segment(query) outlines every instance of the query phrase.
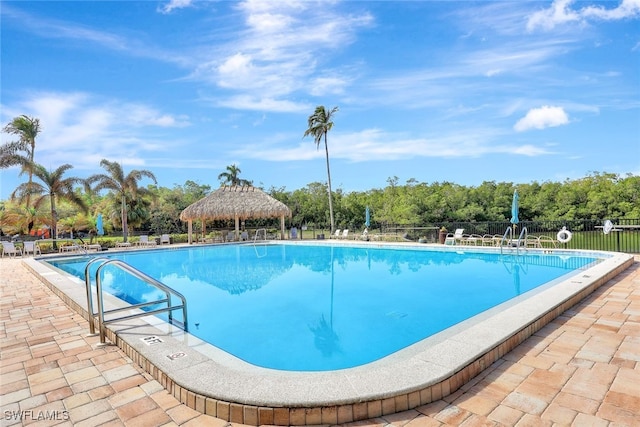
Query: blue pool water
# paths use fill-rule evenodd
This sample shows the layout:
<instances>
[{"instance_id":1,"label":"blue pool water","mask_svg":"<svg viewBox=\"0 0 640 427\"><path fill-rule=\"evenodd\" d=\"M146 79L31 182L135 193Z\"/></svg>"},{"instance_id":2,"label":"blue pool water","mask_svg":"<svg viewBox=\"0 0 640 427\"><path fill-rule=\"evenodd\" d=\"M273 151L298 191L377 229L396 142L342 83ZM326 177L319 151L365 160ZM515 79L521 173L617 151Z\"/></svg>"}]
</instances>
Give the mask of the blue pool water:
<instances>
[{"instance_id":1,"label":"blue pool water","mask_svg":"<svg viewBox=\"0 0 640 427\"><path fill-rule=\"evenodd\" d=\"M592 257L544 254L510 255L470 252L443 252L417 249L394 249L317 245L272 244L268 245L225 245L111 254L182 293L187 298L190 333L252 364L273 369L308 371L334 370L362 365L384 357L544 284L584 268L598 259ZM112 266L104 268L103 283L105 290L131 303L147 301L160 296L157 291ZM57 267L83 279L87 258L48 260Z\"/></svg>"}]
</instances>

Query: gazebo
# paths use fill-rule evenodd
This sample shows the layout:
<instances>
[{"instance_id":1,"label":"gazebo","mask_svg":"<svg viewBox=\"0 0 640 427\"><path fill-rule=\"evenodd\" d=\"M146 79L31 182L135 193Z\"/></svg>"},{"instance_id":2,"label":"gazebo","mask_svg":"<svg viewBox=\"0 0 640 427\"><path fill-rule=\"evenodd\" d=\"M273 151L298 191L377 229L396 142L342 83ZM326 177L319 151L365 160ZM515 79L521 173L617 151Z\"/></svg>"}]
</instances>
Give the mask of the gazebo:
<instances>
[{"instance_id":1,"label":"gazebo","mask_svg":"<svg viewBox=\"0 0 640 427\"><path fill-rule=\"evenodd\" d=\"M190 205L181 212L180 217L181 221L188 221L188 242L192 244L193 220L199 220L203 221L210 220L218 220L235 219L235 235L238 239L241 220L256 218L280 218L281 228L281 240L285 235L285 217L291 217L291 211L286 205L270 196L259 189L251 186L223 186L202 199Z\"/></svg>"}]
</instances>

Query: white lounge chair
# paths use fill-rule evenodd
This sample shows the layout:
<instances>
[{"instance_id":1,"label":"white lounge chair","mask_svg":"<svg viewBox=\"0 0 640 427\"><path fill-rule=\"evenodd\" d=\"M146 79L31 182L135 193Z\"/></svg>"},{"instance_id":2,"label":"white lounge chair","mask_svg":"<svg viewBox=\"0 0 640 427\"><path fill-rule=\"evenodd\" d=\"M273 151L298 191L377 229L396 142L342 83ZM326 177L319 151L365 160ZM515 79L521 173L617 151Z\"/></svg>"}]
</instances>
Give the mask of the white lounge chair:
<instances>
[{"instance_id":1,"label":"white lounge chair","mask_svg":"<svg viewBox=\"0 0 640 427\"><path fill-rule=\"evenodd\" d=\"M494 235L488 234L486 234L482 236L482 240L481 245L484 246L495 246Z\"/></svg>"},{"instance_id":2,"label":"white lounge chair","mask_svg":"<svg viewBox=\"0 0 640 427\"><path fill-rule=\"evenodd\" d=\"M15 246L14 242L10 242L2 241L2 258L6 254L10 256L15 256L19 255L22 256L23 254L21 248Z\"/></svg>"},{"instance_id":3,"label":"white lounge chair","mask_svg":"<svg viewBox=\"0 0 640 427\"><path fill-rule=\"evenodd\" d=\"M160 239L160 243L161 245L167 243L165 244L170 244L170 235L168 234L162 234Z\"/></svg>"},{"instance_id":4,"label":"white lounge chair","mask_svg":"<svg viewBox=\"0 0 640 427\"><path fill-rule=\"evenodd\" d=\"M467 236L462 239L461 240L462 245L463 244L475 246L481 246L482 244L482 236L481 236L477 234L472 234L468 236Z\"/></svg>"},{"instance_id":5,"label":"white lounge chair","mask_svg":"<svg viewBox=\"0 0 640 427\"><path fill-rule=\"evenodd\" d=\"M542 235L538 237L538 247L541 248L557 248L557 245L556 240L550 237Z\"/></svg>"},{"instance_id":6,"label":"white lounge chair","mask_svg":"<svg viewBox=\"0 0 640 427\"><path fill-rule=\"evenodd\" d=\"M102 250L102 246L99 244L90 244L86 243L82 245L83 247L86 251L93 250L97 252Z\"/></svg>"},{"instance_id":7,"label":"white lounge chair","mask_svg":"<svg viewBox=\"0 0 640 427\"><path fill-rule=\"evenodd\" d=\"M349 229L344 229L341 236L339 237L342 239L347 239L349 233Z\"/></svg>"},{"instance_id":8,"label":"white lounge chair","mask_svg":"<svg viewBox=\"0 0 640 427\"><path fill-rule=\"evenodd\" d=\"M41 254L41 251L37 242L31 241L25 241L23 244L23 253L24 255L31 254L35 256L37 254Z\"/></svg>"},{"instance_id":9,"label":"white lounge chair","mask_svg":"<svg viewBox=\"0 0 640 427\"><path fill-rule=\"evenodd\" d=\"M464 238L464 229L456 229L455 233L448 233L445 239L445 244L454 245L461 243Z\"/></svg>"},{"instance_id":10,"label":"white lounge chair","mask_svg":"<svg viewBox=\"0 0 640 427\"><path fill-rule=\"evenodd\" d=\"M139 240L137 243L138 246L148 247L150 246L154 246L157 244L154 238L150 240L148 235L141 235Z\"/></svg>"},{"instance_id":11,"label":"white lounge chair","mask_svg":"<svg viewBox=\"0 0 640 427\"><path fill-rule=\"evenodd\" d=\"M335 238L340 238L341 236L341 234L342 230L340 229L336 229L335 232L332 237Z\"/></svg>"},{"instance_id":12,"label":"white lounge chair","mask_svg":"<svg viewBox=\"0 0 640 427\"><path fill-rule=\"evenodd\" d=\"M67 244L63 244L59 246L59 251L60 253L65 252L78 252L82 250L83 250L83 248L74 242Z\"/></svg>"}]
</instances>

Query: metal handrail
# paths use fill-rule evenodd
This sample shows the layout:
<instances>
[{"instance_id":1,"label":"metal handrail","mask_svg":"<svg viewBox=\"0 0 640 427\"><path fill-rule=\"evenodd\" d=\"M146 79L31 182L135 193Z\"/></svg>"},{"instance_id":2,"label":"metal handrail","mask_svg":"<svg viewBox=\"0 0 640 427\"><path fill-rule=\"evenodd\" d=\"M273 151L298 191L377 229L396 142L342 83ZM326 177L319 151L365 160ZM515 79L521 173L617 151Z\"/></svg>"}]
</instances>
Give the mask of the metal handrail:
<instances>
[{"instance_id":1,"label":"metal handrail","mask_svg":"<svg viewBox=\"0 0 640 427\"><path fill-rule=\"evenodd\" d=\"M514 238L513 231L513 226L508 226L501 240L500 245L500 249L501 255L503 252L503 247L506 240L509 243L513 242ZM523 235L524 237L525 248L526 247L526 243L528 236L528 232L526 227L522 227L522 229L516 242L516 254L519 254L519 249L523 240ZM507 239L507 235L509 235L508 241Z\"/></svg>"},{"instance_id":2,"label":"metal handrail","mask_svg":"<svg viewBox=\"0 0 640 427\"><path fill-rule=\"evenodd\" d=\"M186 298L179 292L171 288L120 260L98 257L88 262L85 268L85 280L87 295L87 306L89 314L90 332L95 333L94 321L96 314L93 310L93 304L91 286L91 276L89 272L90 265L96 262L101 262L96 271L95 277L96 283L96 291L98 307L98 322L100 338L101 343L105 343L105 334L104 325L112 322L156 314L164 312L168 312L169 323L176 324L188 333L187 308ZM108 265L113 265L118 267L137 278L165 293L165 298L153 301L130 305L126 307L117 308L106 311L104 309L104 302L102 289L101 270ZM104 315L166 303L167 307L136 313L107 320ZM183 313L183 322L173 319L172 311L182 309ZM181 305L172 305L171 300L171 294L181 300Z\"/></svg>"},{"instance_id":3,"label":"metal handrail","mask_svg":"<svg viewBox=\"0 0 640 427\"><path fill-rule=\"evenodd\" d=\"M522 229L517 241L517 251L519 250L520 244L520 243L522 240L523 235L524 235L524 239L525 247L526 249L526 244L528 236L527 228L526 227L522 227Z\"/></svg>"},{"instance_id":4,"label":"metal handrail","mask_svg":"<svg viewBox=\"0 0 640 427\"><path fill-rule=\"evenodd\" d=\"M266 240L266 228L259 228L261 229L256 229L254 236L254 244L255 244L258 238L258 235L261 230L264 234L264 239L262 240Z\"/></svg>"},{"instance_id":5,"label":"metal handrail","mask_svg":"<svg viewBox=\"0 0 640 427\"><path fill-rule=\"evenodd\" d=\"M503 252L503 248L505 240L507 240L507 235L509 235L510 236L508 241L514 240L513 239L513 230L511 226L508 226L500 242L500 250L501 256Z\"/></svg>"},{"instance_id":6,"label":"metal handrail","mask_svg":"<svg viewBox=\"0 0 640 427\"><path fill-rule=\"evenodd\" d=\"M258 251L258 247L257 242L259 231L263 230L264 236L264 240L266 240L266 228L262 228L260 229L256 229L256 230L253 241L254 241L253 245L255 253L257 258L261 258L265 256L266 256L266 247L265 248L265 254L261 255Z\"/></svg>"},{"instance_id":7,"label":"metal handrail","mask_svg":"<svg viewBox=\"0 0 640 427\"><path fill-rule=\"evenodd\" d=\"M87 309L89 316L89 328L91 334L95 334L95 327L94 322L95 314L93 310L93 294L91 291L91 287L90 266L94 263L101 261L105 262L111 259L104 257L97 257L90 260L85 267L85 275L84 273L87 301Z\"/></svg>"}]
</instances>

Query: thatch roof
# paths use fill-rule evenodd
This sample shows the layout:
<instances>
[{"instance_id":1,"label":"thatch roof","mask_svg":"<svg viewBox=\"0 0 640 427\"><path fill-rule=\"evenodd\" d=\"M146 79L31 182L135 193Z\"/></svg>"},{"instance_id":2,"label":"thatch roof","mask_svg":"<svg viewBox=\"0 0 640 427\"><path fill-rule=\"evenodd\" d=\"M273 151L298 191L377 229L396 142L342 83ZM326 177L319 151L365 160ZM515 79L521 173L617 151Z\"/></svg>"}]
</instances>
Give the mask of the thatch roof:
<instances>
[{"instance_id":1,"label":"thatch roof","mask_svg":"<svg viewBox=\"0 0 640 427\"><path fill-rule=\"evenodd\" d=\"M251 186L224 186L184 209L180 215L182 221L208 219L214 220L223 219L273 218L278 217L291 217L291 211L286 205L270 196L259 189Z\"/></svg>"}]
</instances>

